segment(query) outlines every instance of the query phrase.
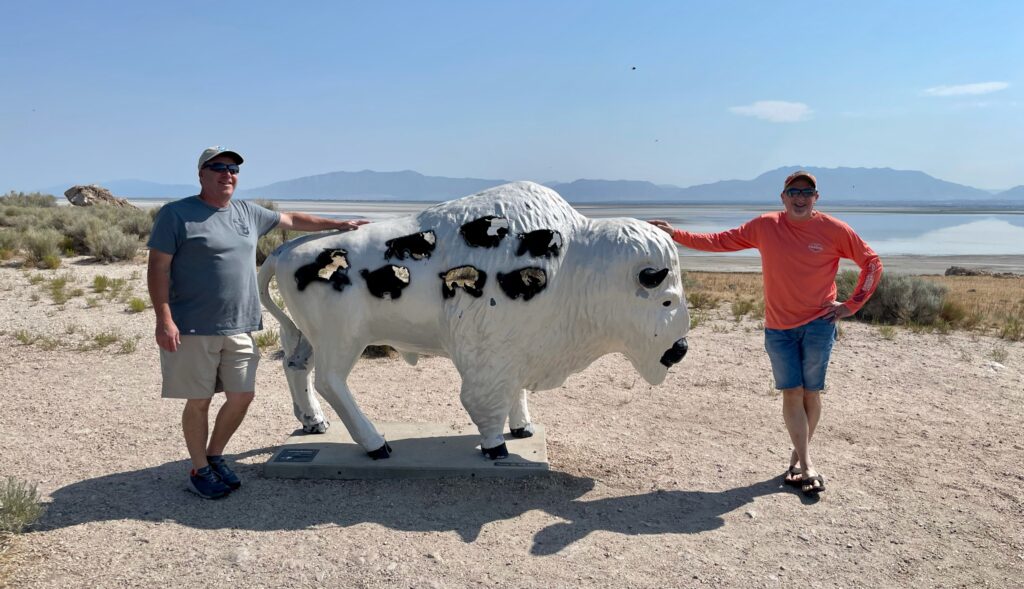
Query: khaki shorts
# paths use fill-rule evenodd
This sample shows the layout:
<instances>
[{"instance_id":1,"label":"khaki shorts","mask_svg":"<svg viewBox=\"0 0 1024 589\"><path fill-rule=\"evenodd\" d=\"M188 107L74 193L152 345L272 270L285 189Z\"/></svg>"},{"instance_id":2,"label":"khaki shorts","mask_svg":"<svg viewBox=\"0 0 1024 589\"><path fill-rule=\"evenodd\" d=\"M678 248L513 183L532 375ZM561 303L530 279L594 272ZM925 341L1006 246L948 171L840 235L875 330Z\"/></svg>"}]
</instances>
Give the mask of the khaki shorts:
<instances>
[{"instance_id":1,"label":"khaki shorts","mask_svg":"<svg viewBox=\"0 0 1024 589\"><path fill-rule=\"evenodd\" d=\"M197 336L182 335L180 344L175 352L169 352L161 348L160 353L163 382L162 398L197 399L210 399L217 392L253 392L255 388L256 371L260 356L258 348L249 333L227 336Z\"/></svg>"}]
</instances>

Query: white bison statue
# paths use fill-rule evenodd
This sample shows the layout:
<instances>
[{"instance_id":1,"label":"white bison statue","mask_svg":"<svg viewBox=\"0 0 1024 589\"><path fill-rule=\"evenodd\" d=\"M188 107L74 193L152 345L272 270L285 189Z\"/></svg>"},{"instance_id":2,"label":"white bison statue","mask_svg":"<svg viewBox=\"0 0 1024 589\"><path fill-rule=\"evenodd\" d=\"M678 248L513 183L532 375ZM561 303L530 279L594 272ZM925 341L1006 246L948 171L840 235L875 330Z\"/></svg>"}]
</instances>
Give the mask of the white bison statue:
<instances>
[{"instance_id":1,"label":"white bison statue","mask_svg":"<svg viewBox=\"0 0 1024 589\"><path fill-rule=\"evenodd\" d=\"M632 219L591 220L579 214L555 192L532 182L516 182L427 208L418 214L366 225L353 232L309 235L283 244L266 260L258 276L262 304L280 321L285 366L296 415L307 433L323 433L328 425L312 392L310 372L315 367L315 388L337 412L353 438L375 459L388 458L392 449L357 405L345 381L367 344L385 344L394 347L412 364L419 353L450 357L462 377L461 402L480 432L482 453L490 459L507 457L503 434L506 420L514 437L527 437L533 433L525 392L555 388L605 354L621 351L648 383L661 384L669 368L686 354L689 318L682 286L676 247L666 234L645 222ZM269 283L274 276L294 323L269 295Z\"/></svg>"}]
</instances>

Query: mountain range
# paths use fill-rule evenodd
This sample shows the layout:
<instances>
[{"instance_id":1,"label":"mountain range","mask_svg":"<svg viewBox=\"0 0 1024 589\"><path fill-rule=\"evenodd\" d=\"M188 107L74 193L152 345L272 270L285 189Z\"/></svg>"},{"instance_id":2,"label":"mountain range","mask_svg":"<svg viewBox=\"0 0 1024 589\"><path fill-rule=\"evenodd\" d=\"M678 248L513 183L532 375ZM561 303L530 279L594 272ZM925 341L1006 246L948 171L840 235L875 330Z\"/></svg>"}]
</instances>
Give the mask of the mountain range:
<instances>
[{"instance_id":1,"label":"mountain range","mask_svg":"<svg viewBox=\"0 0 1024 589\"><path fill-rule=\"evenodd\" d=\"M768 171L750 180L727 180L687 187L660 185L645 181L580 179L570 182L544 182L572 203L632 202L707 202L754 203L777 198L785 177L797 169L807 170L816 176L821 197L833 202L854 203L1016 204L1024 202L1024 185L996 193L935 178L922 172L887 168L824 168L809 166L787 166ZM407 201L439 202L475 193L509 181L504 179L454 178L424 175L414 171L382 172L365 170L357 172L334 172L282 181L259 187L239 189L238 194L244 198ZM198 193L198 186L161 184L139 180L116 180L101 184L116 195L129 198L161 198L180 197ZM62 195L64 188L54 187L44 191Z\"/></svg>"}]
</instances>

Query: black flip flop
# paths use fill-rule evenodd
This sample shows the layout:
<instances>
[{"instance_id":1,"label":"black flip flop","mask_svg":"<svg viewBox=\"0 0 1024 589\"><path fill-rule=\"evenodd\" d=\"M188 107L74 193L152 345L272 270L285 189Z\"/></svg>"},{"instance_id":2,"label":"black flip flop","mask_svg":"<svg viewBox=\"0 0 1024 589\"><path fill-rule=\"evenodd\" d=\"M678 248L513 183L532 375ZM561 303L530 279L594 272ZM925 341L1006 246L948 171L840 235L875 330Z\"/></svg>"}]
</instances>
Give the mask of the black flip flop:
<instances>
[{"instance_id":1,"label":"black flip flop","mask_svg":"<svg viewBox=\"0 0 1024 589\"><path fill-rule=\"evenodd\" d=\"M803 479L801 487L801 492L806 496L816 496L825 490L825 481L822 475L819 474L806 479ZM818 486L813 485L817 482Z\"/></svg>"},{"instance_id":2,"label":"black flip flop","mask_svg":"<svg viewBox=\"0 0 1024 589\"><path fill-rule=\"evenodd\" d=\"M787 469L787 472L783 474L783 484L790 486L799 488L803 486L802 470L798 472L793 465ZM799 480L791 477L800 476Z\"/></svg>"}]
</instances>

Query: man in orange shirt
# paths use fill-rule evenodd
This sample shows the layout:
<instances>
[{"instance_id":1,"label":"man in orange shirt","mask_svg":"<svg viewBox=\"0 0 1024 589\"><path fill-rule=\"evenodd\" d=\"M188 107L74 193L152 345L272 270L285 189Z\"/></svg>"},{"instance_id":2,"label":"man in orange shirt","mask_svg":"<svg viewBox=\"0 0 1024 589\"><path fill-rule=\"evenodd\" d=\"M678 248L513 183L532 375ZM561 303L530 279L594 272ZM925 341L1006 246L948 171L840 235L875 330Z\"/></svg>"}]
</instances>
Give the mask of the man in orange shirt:
<instances>
[{"instance_id":1,"label":"man in orange shirt","mask_svg":"<svg viewBox=\"0 0 1024 589\"><path fill-rule=\"evenodd\" d=\"M824 478L817 472L809 456L809 444L821 414L820 394L825 386L825 376L836 332L835 322L857 312L876 289L882 272L882 263L877 255L846 223L813 209L819 197L815 176L801 169L786 178L781 198L785 210L762 215L735 229L713 234L697 234L675 229L663 220L651 220L652 224L669 233L676 242L690 248L712 252L724 252L758 248L762 258L765 307L765 346L771 362L776 388L782 390L784 421L794 448L784 482L800 488L805 495L816 495L825 490ZM835 279L841 257L854 260L861 269L858 283L848 301L837 302Z\"/></svg>"}]
</instances>

